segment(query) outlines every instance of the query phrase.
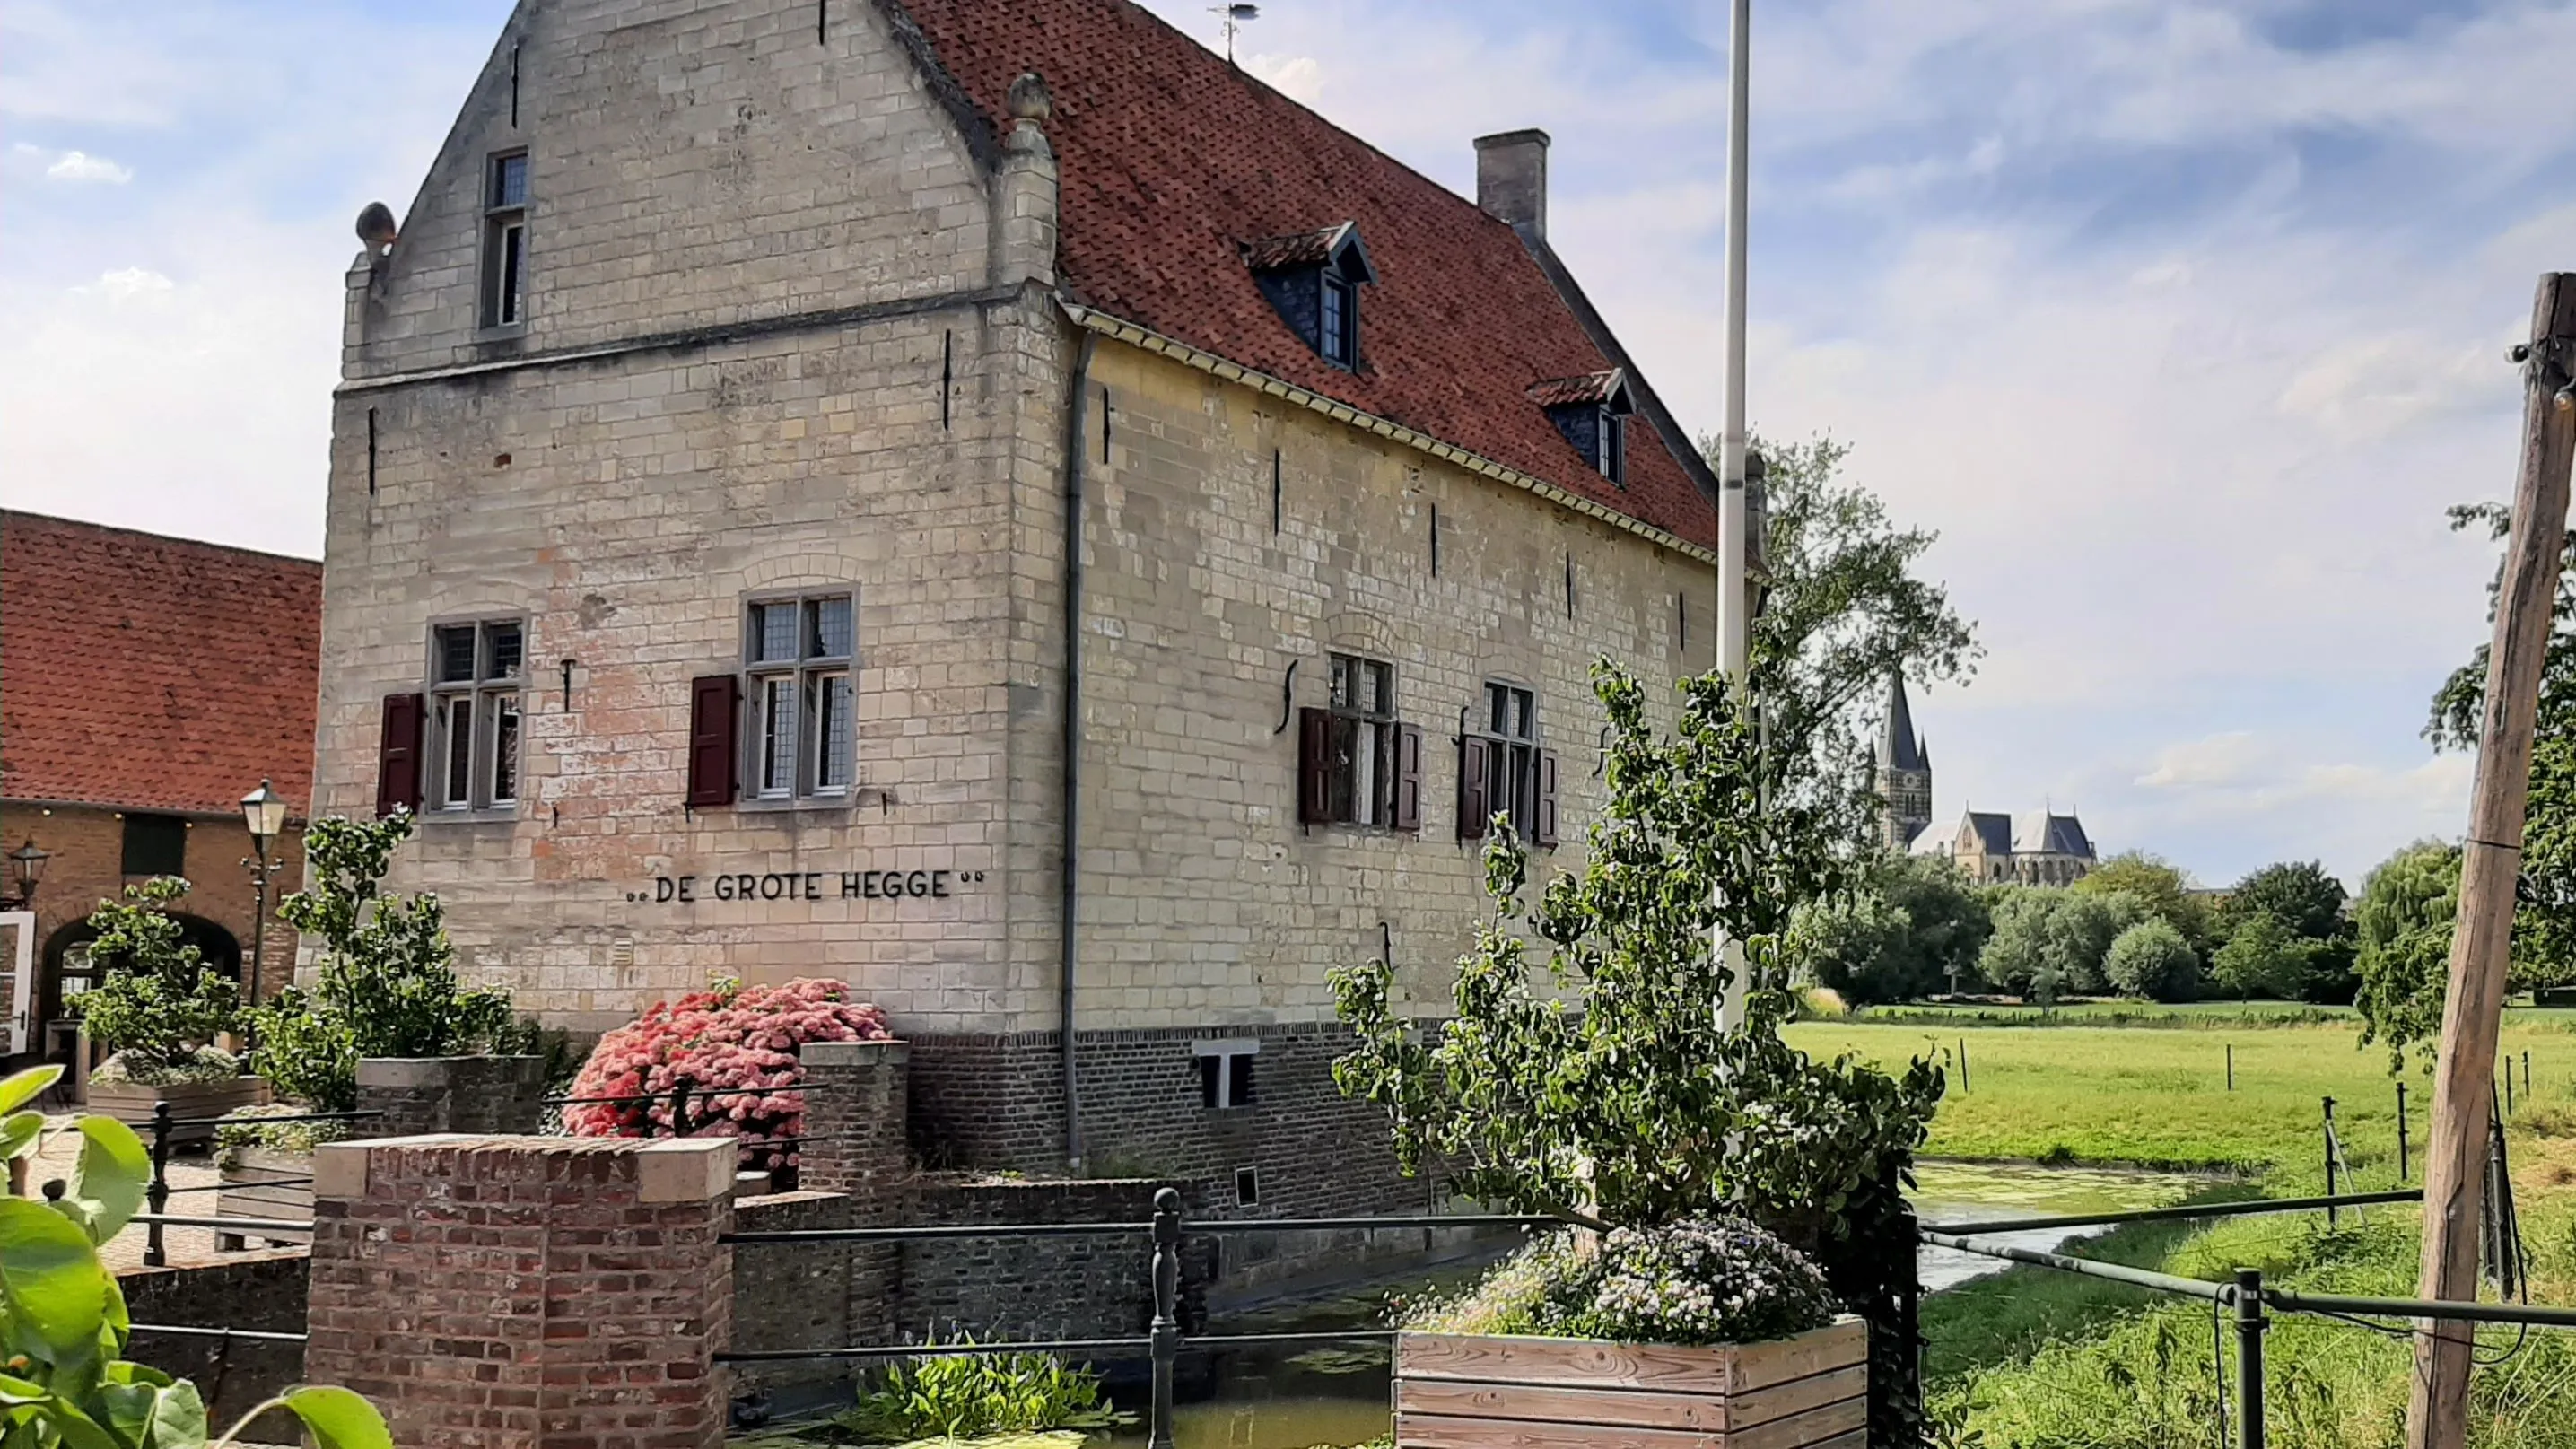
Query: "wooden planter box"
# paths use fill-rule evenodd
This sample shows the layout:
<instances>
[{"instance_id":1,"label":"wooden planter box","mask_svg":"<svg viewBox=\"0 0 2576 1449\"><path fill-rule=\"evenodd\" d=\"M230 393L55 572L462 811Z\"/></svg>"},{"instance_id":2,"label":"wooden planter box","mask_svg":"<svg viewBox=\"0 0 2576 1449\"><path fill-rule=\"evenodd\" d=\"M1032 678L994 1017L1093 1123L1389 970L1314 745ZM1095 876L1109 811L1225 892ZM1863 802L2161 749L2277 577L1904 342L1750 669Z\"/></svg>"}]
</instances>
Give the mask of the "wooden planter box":
<instances>
[{"instance_id":1,"label":"wooden planter box","mask_svg":"<svg viewBox=\"0 0 2576 1449\"><path fill-rule=\"evenodd\" d=\"M1868 1329L1855 1317L1791 1338L1754 1344L1700 1347L1623 1344L1591 1340L1407 1333L1397 1340L1395 1393L1397 1449L1866 1449Z\"/></svg>"},{"instance_id":2,"label":"wooden planter box","mask_svg":"<svg viewBox=\"0 0 2576 1449\"><path fill-rule=\"evenodd\" d=\"M263 1077L243 1076L213 1081L149 1087L128 1082L92 1082L88 1088L88 1110L127 1123L150 1145L150 1128L156 1105L167 1102L176 1121L212 1119L243 1107L267 1105L271 1101L270 1083ZM212 1141L214 1128L210 1125L176 1128L170 1136L173 1149L201 1146Z\"/></svg>"},{"instance_id":3,"label":"wooden planter box","mask_svg":"<svg viewBox=\"0 0 2576 1449\"><path fill-rule=\"evenodd\" d=\"M310 1156L251 1149L242 1153L238 1161L223 1164L215 1216L225 1219L268 1219L309 1224L314 1215L313 1160ZM261 1236L267 1246L303 1245L312 1241L309 1230L292 1230L275 1237ZM239 1251L248 1246L245 1233L218 1231L218 1251ZM283 1183L282 1179L303 1179L299 1182Z\"/></svg>"}]
</instances>

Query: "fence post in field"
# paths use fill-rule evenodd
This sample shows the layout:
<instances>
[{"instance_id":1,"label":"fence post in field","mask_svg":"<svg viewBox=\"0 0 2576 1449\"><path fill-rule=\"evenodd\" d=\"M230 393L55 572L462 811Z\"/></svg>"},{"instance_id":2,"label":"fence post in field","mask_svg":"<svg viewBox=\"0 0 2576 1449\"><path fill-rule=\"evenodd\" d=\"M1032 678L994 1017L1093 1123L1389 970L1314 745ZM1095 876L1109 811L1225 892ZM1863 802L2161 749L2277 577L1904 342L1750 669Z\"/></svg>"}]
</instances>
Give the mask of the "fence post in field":
<instances>
[{"instance_id":1,"label":"fence post in field","mask_svg":"<svg viewBox=\"0 0 2576 1449\"><path fill-rule=\"evenodd\" d=\"M2226 1076L2226 1090L2232 1093L2235 1086L2235 1076L2233 1066L2233 1048L2232 1043L2225 1044Z\"/></svg>"},{"instance_id":2,"label":"fence post in field","mask_svg":"<svg viewBox=\"0 0 2576 1449\"><path fill-rule=\"evenodd\" d=\"M2237 1391L2241 1449L2263 1449L2266 1444L2264 1390L2264 1335L2268 1326L2263 1307L2262 1275L2260 1270L2240 1268L2235 1273L2234 1303L2239 1352Z\"/></svg>"},{"instance_id":3,"label":"fence post in field","mask_svg":"<svg viewBox=\"0 0 2576 1449\"><path fill-rule=\"evenodd\" d=\"M2333 1114L2335 1099L2327 1095L2323 1100L2323 1137L2325 1168L2325 1192L2330 1199L2339 1191L2338 1173L2340 1153L2336 1139ZM2330 1204L2327 1209L2329 1228L2334 1228L2338 1222L2338 1210Z\"/></svg>"},{"instance_id":4,"label":"fence post in field","mask_svg":"<svg viewBox=\"0 0 2576 1449\"><path fill-rule=\"evenodd\" d=\"M719 1240L731 1227L736 1148L732 1139L545 1138L455 1134L328 1143L316 1150L305 1377L364 1393L386 1416L397 1444L448 1449L522 1449L535 1444L649 1444L659 1449L722 1449L729 1420L729 1378L713 1357L729 1345L733 1308L732 1248Z\"/></svg>"},{"instance_id":5,"label":"fence post in field","mask_svg":"<svg viewBox=\"0 0 2576 1449\"><path fill-rule=\"evenodd\" d=\"M2497 1063L2540 687L2558 599L2568 511L2571 461L2576 455L2576 273L2547 273L2538 281L2529 343L2514 349L2512 360L2523 365L2526 409L2504 561L2497 579L2471 811L2465 839L2428 1138L2418 1298L2441 1300L2473 1299L2477 1285L2476 1231L2482 1196L2477 1089ZM2410 1449L2458 1449L2467 1439L2474 1334L2467 1324L2444 1322L2417 1327L2406 1442Z\"/></svg>"},{"instance_id":6,"label":"fence post in field","mask_svg":"<svg viewBox=\"0 0 2576 1449\"><path fill-rule=\"evenodd\" d=\"M1177 1314L1181 1233L1181 1199L1178 1190L1166 1186L1154 1193L1152 1227L1153 1244L1152 1275L1155 1308L1150 1335L1152 1369L1149 1449L1174 1449L1174 1379L1181 1334Z\"/></svg>"},{"instance_id":7,"label":"fence post in field","mask_svg":"<svg viewBox=\"0 0 2576 1449\"><path fill-rule=\"evenodd\" d=\"M1961 1037L1958 1041L1960 1069L1960 1087L1963 1094L1970 1092L1969 1054L1965 1038Z\"/></svg>"},{"instance_id":8,"label":"fence post in field","mask_svg":"<svg viewBox=\"0 0 2576 1449\"><path fill-rule=\"evenodd\" d=\"M2409 1179L2409 1150L2407 1108L2407 1089L2405 1083L2401 1080L2396 1083L2397 1113L2396 1120L2399 1182L2404 1183Z\"/></svg>"}]
</instances>

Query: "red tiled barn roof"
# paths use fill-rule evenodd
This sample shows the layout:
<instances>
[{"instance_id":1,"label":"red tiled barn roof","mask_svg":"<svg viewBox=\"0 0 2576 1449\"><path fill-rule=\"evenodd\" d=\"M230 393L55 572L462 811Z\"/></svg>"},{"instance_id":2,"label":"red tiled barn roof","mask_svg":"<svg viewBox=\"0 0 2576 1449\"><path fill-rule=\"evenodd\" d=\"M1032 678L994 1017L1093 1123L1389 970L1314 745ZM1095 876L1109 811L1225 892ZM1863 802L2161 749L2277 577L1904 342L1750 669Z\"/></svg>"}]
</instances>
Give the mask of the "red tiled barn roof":
<instances>
[{"instance_id":1,"label":"red tiled barn roof","mask_svg":"<svg viewBox=\"0 0 2576 1449\"><path fill-rule=\"evenodd\" d=\"M1704 546L1716 544L1715 505L1663 446L1634 447L1625 490L1608 482L1577 453L1528 394L1533 385L1613 368L1509 226L1262 84L1127 0L897 0L920 29L936 61L997 136L1008 132L1008 86L1030 70L1044 76L1054 107L1044 128L1061 168L1059 262L1064 287L1084 304L1508 465ZM1316 357L1264 298L1243 258L1247 244L1314 233L1352 220L1379 279L1361 295L1363 371L1348 373Z\"/></svg>"},{"instance_id":2,"label":"red tiled barn roof","mask_svg":"<svg viewBox=\"0 0 2576 1449\"><path fill-rule=\"evenodd\" d=\"M303 814L309 806L315 737L322 567L321 563L6 510L0 513L0 797L168 811L229 813L264 776Z\"/></svg>"}]
</instances>

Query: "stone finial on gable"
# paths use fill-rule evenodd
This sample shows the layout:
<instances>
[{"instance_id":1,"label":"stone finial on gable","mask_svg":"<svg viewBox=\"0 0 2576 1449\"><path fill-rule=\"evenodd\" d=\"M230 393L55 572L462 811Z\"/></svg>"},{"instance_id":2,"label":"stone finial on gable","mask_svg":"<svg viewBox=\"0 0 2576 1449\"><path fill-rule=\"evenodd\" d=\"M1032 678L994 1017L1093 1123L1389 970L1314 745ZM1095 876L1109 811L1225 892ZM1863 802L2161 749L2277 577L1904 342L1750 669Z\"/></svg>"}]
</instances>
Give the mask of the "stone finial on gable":
<instances>
[{"instance_id":1,"label":"stone finial on gable","mask_svg":"<svg viewBox=\"0 0 2576 1449\"><path fill-rule=\"evenodd\" d=\"M997 186L994 271L996 282L1028 281L1053 286L1058 212L1058 179L1055 158L1043 128L1054 115L1052 97L1040 74L1027 71L1010 84L1005 105L1013 121Z\"/></svg>"}]
</instances>

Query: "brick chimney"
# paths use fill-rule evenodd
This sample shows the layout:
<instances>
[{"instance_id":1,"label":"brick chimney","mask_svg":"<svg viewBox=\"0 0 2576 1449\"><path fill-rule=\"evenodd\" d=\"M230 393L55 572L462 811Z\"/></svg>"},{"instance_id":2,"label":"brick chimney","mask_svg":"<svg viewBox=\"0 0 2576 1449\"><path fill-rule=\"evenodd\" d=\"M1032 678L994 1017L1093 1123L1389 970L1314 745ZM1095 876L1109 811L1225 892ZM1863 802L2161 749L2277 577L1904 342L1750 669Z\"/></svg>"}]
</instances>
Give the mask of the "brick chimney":
<instances>
[{"instance_id":1,"label":"brick chimney","mask_svg":"<svg viewBox=\"0 0 2576 1449\"><path fill-rule=\"evenodd\" d=\"M1551 138L1542 130L1526 129L1479 137L1474 142L1478 154L1477 203L1483 211L1543 239L1546 228L1546 157Z\"/></svg>"}]
</instances>

